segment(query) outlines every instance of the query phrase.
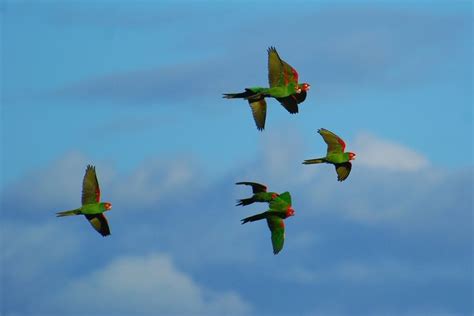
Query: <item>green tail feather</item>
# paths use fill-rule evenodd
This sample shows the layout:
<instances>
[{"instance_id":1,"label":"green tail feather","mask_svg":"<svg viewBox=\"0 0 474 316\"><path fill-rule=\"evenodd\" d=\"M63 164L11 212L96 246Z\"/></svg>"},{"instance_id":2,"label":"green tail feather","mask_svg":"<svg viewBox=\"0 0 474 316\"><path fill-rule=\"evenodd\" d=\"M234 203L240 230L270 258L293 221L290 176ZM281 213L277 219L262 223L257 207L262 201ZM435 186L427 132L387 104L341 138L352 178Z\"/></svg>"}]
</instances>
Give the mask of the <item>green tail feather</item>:
<instances>
[{"instance_id":1,"label":"green tail feather","mask_svg":"<svg viewBox=\"0 0 474 316\"><path fill-rule=\"evenodd\" d=\"M263 219L267 217L267 212L264 212L262 213L245 218L241 220L243 222L240 224L244 224L248 222L251 222Z\"/></svg>"},{"instance_id":2,"label":"green tail feather","mask_svg":"<svg viewBox=\"0 0 474 316\"><path fill-rule=\"evenodd\" d=\"M59 212L55 213L58 214L55 216L60 217L76 215L80 215L81 213L80 209L74 209L76 210L71 210Z\"/></svg>"},{"instance_id":3,"label":"green tail feather","mask_svg":"<svg viewBox=\"0 0 474 316\"><path fill-rule=\"evenodd\" d=\"M318 158L316 159L312 159L306 160L302 163L305 164L310 164L325 163L326 161L326 159L322 158Z\"/></svg>"},{"instance_id":4,"label":"green tail feather","mask_svg":"<svg viewBox=\"0 0 474 316\"><path fill-rule=\"evenodd\" d=\"M234 98L242 98L253 102L258 101L269 95L267 95L267 90L269 89L257 87L255 88L251 88L253 89L246 88L244 92L240 93L225 93L223 94L223 98L231 99Z\"/></svg>"},{"instance_id":5,"label":"green tail feather","mask_svg":"<svg viewBox=\"0 0 474 316\"><path fill-rule=\"evenodd\" d=\"M239 202L235 205L238 206L240 205L245 206L253 203L256 201L252 198L247 198L245 199L240 199L236 201Z\"/></svg>"}]
</instances>

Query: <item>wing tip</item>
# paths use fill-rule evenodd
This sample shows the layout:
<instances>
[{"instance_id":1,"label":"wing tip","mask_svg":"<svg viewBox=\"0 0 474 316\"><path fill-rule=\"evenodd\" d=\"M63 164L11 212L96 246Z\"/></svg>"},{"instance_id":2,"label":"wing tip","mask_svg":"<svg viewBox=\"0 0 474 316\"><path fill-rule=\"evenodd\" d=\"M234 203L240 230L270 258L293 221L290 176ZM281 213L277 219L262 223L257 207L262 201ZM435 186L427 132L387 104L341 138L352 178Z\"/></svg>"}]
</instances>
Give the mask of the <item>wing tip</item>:
<instances>
[{"instance_id":1,"label":"wing tip","mask_svg":"<svg viewBox=\"0 0 474 316\"><path fill-rule=\"evenodd\" d=\"M86 168L86 171L89 170L95 171L95 166L91 164L88 164Z\"/></svg>"}]
</instances>

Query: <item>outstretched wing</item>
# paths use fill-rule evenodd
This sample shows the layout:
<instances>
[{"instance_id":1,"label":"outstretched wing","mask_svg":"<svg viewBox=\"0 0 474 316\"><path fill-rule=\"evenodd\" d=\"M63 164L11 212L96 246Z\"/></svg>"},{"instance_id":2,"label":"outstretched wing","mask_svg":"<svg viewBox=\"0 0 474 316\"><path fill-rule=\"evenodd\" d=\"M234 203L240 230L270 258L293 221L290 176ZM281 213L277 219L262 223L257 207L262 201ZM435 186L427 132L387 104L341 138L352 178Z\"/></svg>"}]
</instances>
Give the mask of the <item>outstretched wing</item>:
<instances>
[{"instance_id":1,"label":"outstretched wing","mask_svg":"<svg viewBox=\"0 0 474 316\"><path fill-rule=\"evenodd\" d=\"M266 114L267 105L265 100L263 97L258 99L254 100L249 99L248 101L251 108L254 120L258 130L263 130L265 126Z\"/></svg>"},{"instance_id":2,"label":"outstretched wing","mask_svg":"<svg viewBox=\"0 0 474 316\"><path fill-rule=\"evenodd\" d=\"M346 163L335 164L335 168L338 176L338 181L343 181L349 176L352 166L353 165L349 162L344 162Z\"/></svg>"},{"instance_id":3,"label":"outstretched wing","mask_svg":"<svg viewBox=\"0 0 474 316\"><path fill-rule=\"evenodd\" d=\"M91 165L87 165L86 172L83 180L82 193L82 205L89 204L98 203L100 200L100 190L96 174L95 167Z\"/></svg>"},{"instance_id":4,"label":"outstretched wing","mask_svg":"<svg viewBox=\"0 0 474 316\"><path fill-rule=\"evenodd\" d=\"M286 191L287 192L281 193L279 197L283 200L290 206L292 205L291 196L291 194L290 193Z\"/></svg>"},{"instance_id":5,"label":"outstretched wing","mask_svg":"<svg viewBox=\"0 0 474 316\"><path fill-rule=\"evenodd\" d=\"M345 149L346 146L344 141L339 137L335 134L323 128L322 128L317 131L321 135L328 146L327 151L327 155L337 153L343 153Z\"/></svg>"},{"instance_id":6,"label":"outstretched wing","mask_svg":"<svg viewBox=\"0 0 474 316\"><path fill-rule=\"evenodd\" d=\"M237 182L236 185L250 185L252 188L254 194L257 193L263 192L267 192L267 188L265 185L253 182Z\"/></svg>"},{"instance_id":7,"label":"outstretched wing","mask_svg":"<svg viewBox=\"0 0 474 316\"><path fill-rule=\"evenodd\" d=\"M298 113L298 104L303 102L306 99L307 93L306 91L302 90L301 93L297 93L281 98L276 98L281 104L289 113L294 114Z\"/></svg>"},{"instance_id":8,"label":"outstretched wing","mask_svg":"<svg viewBox=\"0 0 474 316\"><path fill-rule=\"evenodd\" d=\"M298 74L295 69L288 64L280 58L275 48L271 46L268 50L268 73L269 85L270 87L281 86L285 86L292 82L298 85Z\"/></svg>"},{"instance_id":9,"label":"outstretched wing","mask_svg":"<svg viewBox=\"0 0 474 316\"><path fill-rule=\"evenodd\" d=\"M278 196L273 199L273 200L269 202L269 206L270 210L278 211L282 211L287 209L288 207L292 205L291 198L291 196L289 192L284 192Z\"/></svg>"},{"instance_id":10,"label":"outstretched wing","mask_svg":"<svg viewBox=\"0 0 474 316\"><path fill-rule=\"evenodd\" d=\"M279 253L282 249L284 244L285 234L285 225L283 219L277 216L268 216L267 219L267 223L269 228L271 232L271 237L273 249L273 252L275 255Z\"/></svg>"},{"instance_id":11,"label":"outstretched wing","mask_svg":"<svg viewBox=\"0 0 474 316\"><path fill-rule=\"evenodd\" d=\"M109 227L108 222L104 214L100 213L101 214L89 214L85 215L85 216L95 230L105 237L105 236L110 235L110 231Z\"/></svg>"}]
</instances>

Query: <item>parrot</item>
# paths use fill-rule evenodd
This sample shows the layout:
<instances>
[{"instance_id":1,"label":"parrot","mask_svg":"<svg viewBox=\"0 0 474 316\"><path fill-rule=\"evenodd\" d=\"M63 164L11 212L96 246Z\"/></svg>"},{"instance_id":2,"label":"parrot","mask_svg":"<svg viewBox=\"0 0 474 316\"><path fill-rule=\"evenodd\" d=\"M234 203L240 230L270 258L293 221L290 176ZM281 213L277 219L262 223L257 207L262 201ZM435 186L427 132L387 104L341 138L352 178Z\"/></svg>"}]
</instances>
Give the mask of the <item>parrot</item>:
<instances>
[{"instance_id":1,"label":"parrot","mask_svg":"<svg viewBox=\"0 0 474 316\"><path fill-rule=\"evenodd\" d=\"M242 224L249 222L257 221L263 219L267 219L267 224L271 232L271 237L274 255L278 254L282 249L284 244L285 236L285 228L284 219L285 219L296 214L291 204L291 196L289 192L284 192L269 203L269 209L265 212L248 217L241 220Z\"/></svg>"},{"instance_id":2,"label":"parrot","mask_svg":"<svg viewBox=\"0 0 474 316\"><path fill-rule=\"evenodd\" d=\"M57 212L57 217L71 216L76 215L84 215L94 229L104 237L110 235L110 229L106 218L103 213L112 209L112 204L109 202L100 202L100 190L95 169L93 165L88 165L83 179L82 194L82 207L72 210Z\"/></svg>"},{"instance_id":3,"label":"parrot","mask_svg":"<svg viewBox=\"0 0 474 316\"><path fill-rule=\"evenodd\" d=\"M355 160L356 154L351 152L344 152L346 146L344 141L339 137L330 131L322 128L317 131L323 138L327 145L327 152L326 157L319 158L306 160L302 164L306 164L329 163L334 165L338 176L338 181L344 181L349 175L352 167L351 160Z\"/></svg>"},{"instance_id":4,"label":"parrot","mask_svg":"<svg viewBox=\"0 0 474 316\"><path fill-rule=\"evenodd\" d=\"M279 194L274 192L267 192L267 188L265 185L253 182L237 182L236 185L250 185L252 188L253 192L253 196L249 198L237 200L238 204L235 205L237 206L241 205L244 206L251 204L255 202L269 202L278 196L279 196Z\"/></svg>"},{"instance_id":5,"label":"parrot","mask_svg":"<svg viewBox=\"0 0 474 316\"><path fill-rule=\"evenodd\" d=\"M308 83L298 83L298 74L295 69L288 64L279 57L278 53L273 46L267 49L268 55L268 78L270 88L258 87L246 88L244 92L240 93L224 93L223 97L228 99L239 98L246 99L249 103L258 130L262 131L265 126L267 104L264 97L272 97L278 100L286 110L292 114L298 113L298 104L304 101L310 86Z\"/></svg>"}]
</instances>

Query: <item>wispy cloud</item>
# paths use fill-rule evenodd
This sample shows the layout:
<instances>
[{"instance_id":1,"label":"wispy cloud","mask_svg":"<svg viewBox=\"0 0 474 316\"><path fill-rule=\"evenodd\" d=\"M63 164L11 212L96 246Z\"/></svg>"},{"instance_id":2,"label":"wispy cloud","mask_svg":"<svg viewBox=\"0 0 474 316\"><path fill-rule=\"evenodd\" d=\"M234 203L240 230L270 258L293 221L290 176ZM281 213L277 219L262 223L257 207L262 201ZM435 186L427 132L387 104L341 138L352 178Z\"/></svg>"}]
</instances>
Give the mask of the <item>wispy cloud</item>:
<instances>
[{"instance_id":1,"label":"wispy cloud","mask_svg":"<svg viewBox=\"0 0 474 316\"><path fill-rule=\"evenodd\" d=\"M172 66L148 69L135 70L107 75L87 80L70 85L53 92L52 96L77 98L86 99L91 98L108 99L115 102L140 105L145 104L158 104L164 106L203 97L213 96L217 98L222 92L224 87L223 80L215 80L214 78L221 77L222 67L218 61L202 61L190 64L180 64Z\"/></svg>"},{"instance_id":2,"label":"wispy cloud","mask_svg":"<svg viewBox=\"0 0 474 316\"><path fill-rule=\"evenodd\" d=\"M323 101L330 97L333 101L355 95L366 88L381 88L392 91L419 89L439 79L439 67L449 67L450 71L468 78L469 74L455 62L461 59L469 60L467 53L470 39L470 16L461 11L428 14L421 10L402 11L390 6L375 6L358 6L354 8L327 8L309 7L307 12L298 12L298 36L294 37L294 29L268 20L261 21L261 17L252 14L241 17L247 22L244 27L245 32L234 29L221 20L218 24L227 25L220 30L214 30L207 36L199 36L199 42L195 42L194 33L180 29L171 29L169 34L177 34L169 40L180 51L189 49L173 39L185 37L193 43L195 53L199 55L206 51L206 57L194 63L186 61L165 66L119 71L88 78L55 90L51 95L81 99L96 98L134 105L155 103L162 104L213 96L218 97L222 92L247 86L266 85L265 47L269 45L276 45L280 50L282 57L298 69L302 80L312 83L318 90L318 100ZM140 23L126 21L140 20L132 12L121 12L113 20L124 27L128 25L147 25L153 14L148 12ZM267 43L262 43L260 37L247 37L247 33L256 31L263 23L274 27L267 37ZM215 15L203 10L200 14L205 20ZM216 36L221 44L209 53L209 48L214 47ZM307 39L316 37L318 41L308 46ZM292 38L292 45L282 42L281 38ZM164 9L155 13L169 18ZM236 43L245 43L244 47L236 49ZM103 23L108 23L109 18L97 19Z\"/></svg>"},{"instance_id":3,"label":"wispy cloud","mask_svg":"<svg viewBox=\"0 0 474 316\"><path fill-rule=\"evenodd\" d=\"M181 271L175 266L172 259L166 255L153 253L145 256L130 256L118 257L106 266L87 275L74 280L60 292L51 307L65 315L72 313L82 313L90 315L119 314L153 314L182 315L186 314L215 315L238 315L247 314L250 310L249 304L243 301L238 294L230 292L223 292L219 293L207 290L195 282L192 278Z\"/></svg>"},{"instance_id":4,"label":"wispy cloud","mask_svg":"<svg viewBox=\"0 0 474 316\"><path fill-rule=\"evenodd\" d=\"M429 163L428 159L419 153L393 141L383 140L373 135L366 133L362 133L356 136L353 146L354 150L357 154L357 159L356 164L372 168L383 169L389 171L416 171L428 167Z\"/></svg>"}]
</instances>

